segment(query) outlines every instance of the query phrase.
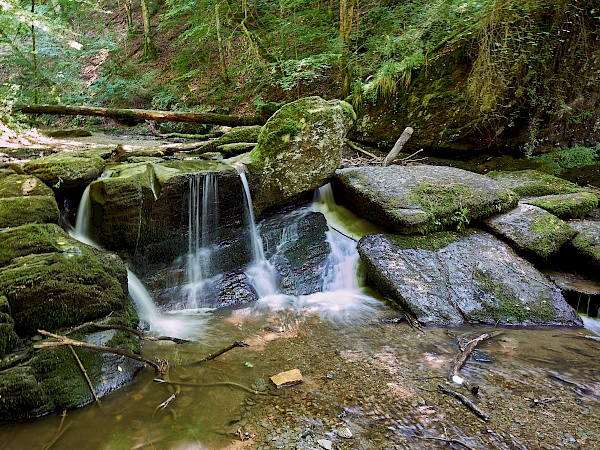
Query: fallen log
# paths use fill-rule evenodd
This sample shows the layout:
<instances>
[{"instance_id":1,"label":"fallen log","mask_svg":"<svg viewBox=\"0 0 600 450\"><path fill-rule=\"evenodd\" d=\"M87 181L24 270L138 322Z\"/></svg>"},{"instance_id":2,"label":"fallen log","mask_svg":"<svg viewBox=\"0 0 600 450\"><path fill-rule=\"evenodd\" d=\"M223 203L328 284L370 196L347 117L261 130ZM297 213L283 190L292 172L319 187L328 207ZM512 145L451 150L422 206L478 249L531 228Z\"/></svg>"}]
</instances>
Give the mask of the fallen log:
<instances>
[{"instance_id":1,"label":"fallen log","mask_svg":"<svg viewBox=\"0 0 600 450\"><path fill-rule=\"evenodd\" d=\"M124 109L78 106L60 105L35 104L31 105L14 105L12 110L30 114L75 115L82 115L107 117L119 119L130 119L142 121L147 120L152 120L156 122L179 122L202 123L218 125L237 126L263 125L267 120L261 116L249 116L245 117L211 113L204 113L182 112L136 109Z\"/></svg>"}]
</instances>

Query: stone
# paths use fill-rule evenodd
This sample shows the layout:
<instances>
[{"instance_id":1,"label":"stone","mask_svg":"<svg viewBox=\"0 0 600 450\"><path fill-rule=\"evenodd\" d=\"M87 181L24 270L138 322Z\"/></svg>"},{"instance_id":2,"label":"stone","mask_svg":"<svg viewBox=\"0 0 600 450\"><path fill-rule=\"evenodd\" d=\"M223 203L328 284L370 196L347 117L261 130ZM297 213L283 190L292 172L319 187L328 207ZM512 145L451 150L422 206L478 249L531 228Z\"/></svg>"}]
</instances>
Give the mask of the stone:
<instances>
[{"instance_id":1,"label":"stone","mask_svg":"<svg viewBox=\"0 0 600 450\"><path fill-rule=\"evenodd\" d=\"M282 372L270 377L271 381L277 386L277 388L293 386L298 384L302 382L303 378L301 372L297 369L293 369L288 371Z\"/></svg>"},{"instance_id":2,"label":"stone","mask_svg":"<svg viewBox=\"0 0 600 450\"><path fill-rule=\"evenodd\" d=\"M72 129L68 129L48 130L43 132L46 136L54 138L68 138L83 137L87 137L92 136L92 133L87 130L74 128Z\"/></svg>"},{"instance_id":3,"label":"stone","mask_svg":"<svg viewBox=\"0 0 600 450\"><path fill-rule=\"evenodd\" d=\"M317 442L317 444L321 447L326 450L332 450L333 448L333 442L327 439L318 439Z\"/></svg>"},{"instance_id":4,"label":"stone","mask_svg":"<svg viewBox=\"0 0 600 450\"><path fill-rule=\"evenodd\" d=\"M319 97L307 97L285 105L272 116L262 128L255 148L243 160L249 171L255 212L257 216L266 209L291 203L317 188L327 183L341 162L344 140L355 119L355 113L348 103L338 100L327 101Z\"/></svg>"},{"instance_id":5,"label":"stone","mask_svg":"<svg viewBox=\"0 0 600 450\"><path fill-rule=\"evenodd\" d=\"M576 233L567 223L546 211L536 206L525 204L519 204L517 208L504 214L497 215L485 220L486 224L497 234L507 239L516 249L529 255L534 255L539 258L546 259L557 251L574 237Z\"/></svg>"},{"instance_id":6,"label":"stone","mask_svg":"<svg viewBox=\"0 0 600 450\"><path fill-rule=\"evenodd\" d=\"M527 204L537 206L562 219L572 219L581 218L588 214L598 207L598 198L595 194L587 192L578 192L576 193L557 195L551 195L522 199L521 202Z\"/></svg>"},{"instance_id":7,"label":"stone","mask_svg":"<svg viewBox=\"0 0 600 450\"><path fill-rule=\"evenodd\" d=\"M484 176L453 167L420 165L414 166L367 167L342 169L337 171L332 181L332 185L337 201L360 216L392 232L401 234L424 233L450 228L464 228L470 221L483 219L493 214L509 210L515 207L518 199L515 194L498 183Z\"/></svg>"},{"instance_id":8,"label":"stone","mask_svg":"<svg viewBox=\"0 0 600 450\"><path fill-rule=\"evenodd\" d=\"M512 190L521 197L537 197L549 195L555 195L576 193L582 190L579 186L568 181L540 171L528 169L529 170L509 171L493 171L486 174L486 176L495 180L507 188Z\"/></svg>"},{"instance_id":9,"label":"stone","mask_svg":"<svg viewBox=\"0 0 600 450\"><path fill-rule=\"evenodd\" d=\"M379 235L366 235L359 241L358 250L366 271L369 284L410 312L421 322L432 324L449 324L476 323L514 325L518 324L529 325L543 324L580 326L582 322L578 315L566 302L557 287L553 285L534 267L515 253L510 247L487 232L472 229L462 233L444 231L423 236Z\"/></svg>"},{"instance_id":10,"label":"stone","mask_svg":"<svg viewBox=\"0 0 600 450\"><path fill-rule=\"evenodd\" d=\"M23 167L26 173L36 176L49 186L57 188L65 188L82 187L97 179L103 171L105 164L105 159L92 152L72 152L64 151L27 162Z\"/></svg>"},{"instance_id":11,"label":"stone","mask_svg":"<svg viewBox=\"0 0 600 450\"><path fill-rule=\"evenodd\" d=\"M221 151L226 154L229 155L239 154L236 147L226 147L233 144L248 143L253 143L251 148L246 147L246 151L250 151L255 146L262 127L260 126L240 126L231 129L218 138L210 141L204 145L197 151L191 151L190 154L194 154L200 152L204 153L214 151ZM227 149L233 149L230 151Z\"/></svg>"},{"instance_id":12,"label":"stone","mask_svg":"<svg viewBox=\"0 0 600 450\"><path fill-rule=\"evenodd\" d=\"M568 222L568 225L578 233L571 242L572 246L578 254L592 270L596 278L598 275L598 270L600 270L600 220L582 220L573 220Z\"/></svg>"},{"instance_id":13,"label":"stone","mask_svg":"<svg viewBox=\"0 0 600 450\"><path fill-rule=\"evenodd\" d=\"M29 223L58 223L60 213L52 190L38 178L32 175L18 174L11 170L2 170L0 174L0 228L13 227Z\"/></svg>"}]
</instances>

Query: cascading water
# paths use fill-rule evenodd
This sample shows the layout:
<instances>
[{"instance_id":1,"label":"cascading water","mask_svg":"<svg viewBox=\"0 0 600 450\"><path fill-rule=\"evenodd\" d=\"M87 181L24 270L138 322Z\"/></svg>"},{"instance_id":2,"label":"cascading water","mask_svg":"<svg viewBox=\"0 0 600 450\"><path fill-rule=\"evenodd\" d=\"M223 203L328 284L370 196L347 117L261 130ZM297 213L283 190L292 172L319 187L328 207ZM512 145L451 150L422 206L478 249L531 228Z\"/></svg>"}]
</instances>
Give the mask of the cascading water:
<instances>
[{"instance_id":1,"label":"cascading water","mask_svg":"<svg viewBox=\"0 0 600 450\"><path fill-rule=\"evenodd\" d=\"M272 296L278 294L277 273L274 267L268 261L265 256L262 239L255 221L251 195L247 179L243 168L237 167L244 191L244 199L247 224L250 230L250 234L252 253L252 262L245 272L260 298Z\"/></svg>"},{"instance_id":2,"label":"cascading water","mask_svg":"<svg viewBox=\"0 0 600 450\"><path fill-rule=\"evenodd\" d=\"M186 269L186 282L183 288L186 308L193 309L204 306L207 299L214 295L212 288L214 282L219 276L219 269L215 264L213 253L218 241L218 234L219 210L217 177L212 173L203 174L192 174L189 179L188 236L188 249Z\"/></svg>"}]
</instances>

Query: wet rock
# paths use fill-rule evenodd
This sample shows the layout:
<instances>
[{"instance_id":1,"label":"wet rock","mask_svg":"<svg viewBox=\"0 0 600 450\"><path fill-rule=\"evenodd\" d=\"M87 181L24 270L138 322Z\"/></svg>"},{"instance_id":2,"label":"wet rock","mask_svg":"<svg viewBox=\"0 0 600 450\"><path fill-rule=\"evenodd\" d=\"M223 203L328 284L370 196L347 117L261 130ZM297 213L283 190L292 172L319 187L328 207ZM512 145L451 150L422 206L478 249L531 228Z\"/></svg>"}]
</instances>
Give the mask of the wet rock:
<instances>
[{"instance_id":1,"label":"wet rock","mask_svg":"<svg viewBox=\"0 0 600 450\"><path fill-rule=\"evenodd\" d=\"M519 204L517 208L507 213L494 216L484 222L496 233L507 239L516 249L530 255L534 255L542 259L546 259L574 237L576 233L567 223L546 211L536 206L525 204Z\"/></svg>"},{"instance_id":2,"label":"wet rock","mask_svg":"<svg viewBox=\"0 0 600 450\"><path fill-rule=\"evenodd\" d=\"M303 378L301 372L297 369L293 369L288 371L282 372L270 377L271 381L277 386L277 388L293 386L302 382Z\"/></svg>"},{"instance_id":3,"label":"wet rock","mask_svg":"<svg viewBox=\"0 0 600 450\"><path fill-rule=\"evenodd\" d=\"M60 213L55 199L52 190L43 183L39 178L30 175L18 174L10 169L0 170L0 228L17 226L29 223L58 223Z\"/></svg>"},{"instance_id":4,"label":"wet rock","mask_svg":"<svg viewBox=\"0 0 600 450\"><path fill-rule=\"evenodd\" d=\"M537 197L549 195L556 195L576 193L582 190L578 185L546 173L535 170L522 170L518 171L495 171L487 173L486 176L495 180L507 188L512 190L521 197Z\"/></svg>"},{"instance_id":5,"label":"wet rock","mask_svg":"<svg viewBox=\"0 0 600 450\"><path fill-rule=\"evenodd\" d=\"M260 126L240 126L231 129L218 138L210 141L204 145L197 151L191 151L190 154L202 152L202 153L220 151L227 155L236 155L241 153L244 151L250 151L255 146L262 127ZM245 147L241 149L234 144L246 143ZM247 143L253 143L249 149Z\"/></svg>"},{"instance_id":6,"label":"wet rock","mask_svg":"<svg viewBox=\"0 0 600 450\"><path fill-rule=\"evenodd\" d=\"M578 255L582 257L591 268L596 269L591 271L597 273L597 269L600 269L600 220L574 220L568 222L569 226L578 232L578 233L571 242L572 245Z\"/></svg>"},{"instance_id":7,"label":"wet rock","mask_svg":"<svg viewBox=\"0 0 600 450\"><path fill-rule=\"evenodd\" d=\"M570 219L581 218L591 212L598 207L598 197L592 193L584 192L579 192L570 194L552 195L537 197L522 199L521 202L527 204L537 206L562 219Z\"/></svg>"},{"instance_id":8,"label":"wet rock","mask_svg":"<svg viewBox=\"0 0 600 450\"><path fill-rule=\"evenodd\" d=\"M244 160L249 170L254 202L254 209L257 215L268 208L292 203L306 193L310 193L327 182L341 162L344 139L355 118L355 113L348 103L338 100L326 101L319 97L307 97L285 105L272 116L263 127L258 138L258 144Z\"/></svg>"},{"instance_id":9,"label":"wet rock","mask_svg":"<svg viewBox=\"0 0 600 450\"><path fill-rule=\"evenodd\" d=\"M318 439L317 442L318 445L322 448L326 450L332 450L333 448L333 442L327 439Z\"/></svg>"},{"instance_id":10,"label":"wet rock","mask_svg":"<svg viewBox=\"0 0 600 450\"><path fill-rule=\"evenodd\" d=\"M36 176L49 186L57 188L65 187L63 188L83 187L99 177L103 170L106 162L99 156L91 152L65 152L67 151L53 154L27 162L24 166L26 173Z\"/></svg>"},{"instance_id":11,"label":"wet rock","mask_svg":"<svg viewBox=\"0 0 600 450\"><path fill-rule=\"evenodd\" d=\"M369 283L408 310L422 322L440 324L459 324L466 322L497 324L544 324L581 325L581 320L576 313L565 301L559 290L529 263L516 255L512 249L488 233L474 230L464 234L445 232L435 233L425 236L366 235L359 241L358 248L362 260L366 268Z\"/></svg>"},{"instance_id":12,"label":"wet rock","mask_svg":"<svg viewBox=\"0 0 600 450\"><path fill-rule=\"evenodd\" d=\"M361 216L396 233L407 234L418 232L429 232L449 228L460 228L466 226L470 221L486 218L493 214L510 210L517 204L517 197L513 192L487 177L460 169L442 166L424 166L361 167L338 170L332 181L335 196L341 204Z\"/></svg>"}]
</instances>

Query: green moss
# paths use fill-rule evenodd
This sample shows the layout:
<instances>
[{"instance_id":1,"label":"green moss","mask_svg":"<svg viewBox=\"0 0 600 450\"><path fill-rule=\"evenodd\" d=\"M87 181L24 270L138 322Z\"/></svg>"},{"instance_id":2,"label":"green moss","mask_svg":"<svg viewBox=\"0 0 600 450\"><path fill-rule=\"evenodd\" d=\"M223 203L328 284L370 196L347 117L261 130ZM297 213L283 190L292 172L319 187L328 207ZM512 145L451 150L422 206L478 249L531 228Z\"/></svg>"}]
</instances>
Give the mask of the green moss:
<instances>
[{"instance_id":1,"label":"green moss","mask_svg":"<svg viewBox=\"0 0 600 450\"><path fill-rule=\"evenodd\" d=\"M546 196L527 200L526 203L539 207L562 219L568 219L579 218L584 216L593 210L598 207L598 197L591 193L583 192L572 194L567 194L560 196Z\"/></svg>"},{"instance_id":2,"label":"green moss","mask_svg":"<svg viewBox=\"0 0 600 450\"><path fill-rule=\"evenodd\" d=\"M553 215L545 215L538 220L533 221L530 226L530 230L533 235L531 240L535 243L532 246L536 254L545 259L557 251L563 243L569 240L575 235L575 231L559 218Z\"/></svg>"},{"instance_id":3,"label":"green moss","mask_svg":"<svg viewBox=\"0 0 600 450\"><path fill-rule=\"evenodd\" d=\"M45 182L48 186L53 186L57 188L64 186L70 187L75 186L82 186L98 177L104 168L105 162L100 156L82 156L81 154L72 152L60 152L45 157L32 160L24 165L24 170L28 173L35 175Z\"/></svg>"},{"instance_id":4,"label":"green moss","mask_svg":"<svg viewBox=\"0 0 600 450\"><path fill-rule=\"evenodd\" d=\"M5 296L0 296L0 359L4 358L7 352L11 351L18 341L18 336L14 331L14 321L10 314L10 308L8 300Z\"/></svg>"},{"instance_id":5,"label":"green moss","mask_svg":"<svg viewBox=\"0 0 600 450\"><path fill-rule=\"evenodd\" d=\"M0 198L0 228L13 227L29 223L58 223L60 214L57 203L53 196L30 196L24 197Z\"/></svg>"},{"instance_id":6,"label":"green moss","mask_svg":"<svg viewBox=\"0 0 600 450\"><path fill-rule=\"evenodd\" d=\"M452 243L460 241L473 234L477 231L469 228L461 232L442 231L423 235L386 235L387 237L393 244L401 249L421 249L425 250L436 251L445 247Z\"/></svg>"},{"instance_id":7,"label":"green moss","mask_svg":"<svg viewBox=\"0 0 600 450\"><path fill-rule=\"evenodd\" d=\"M53 224L29 224L16 227L7 228L0 230L0 266L8 264L14 258L31 254L47 253L60 251L61 247L57 242L64 242L68 237L64 231L57 225Z\"/></svg>"},{"instance_id":8,"label":"green moss","mask_svg":"<svg viewBox=\"0 0 600 450\"><path fill-rule=\"evenodd\" d=\"M521 197L536 197L548 195L554 195L581 192L581 188L577 185L568 181L542 172L537 170L523 170L519 171L492 171L485 175L494 179L517 194Z\"/></svg>"},{"instance_id":9,"label":"green moss","mask_svg":"<svg viewBox=\"0 0 600 450\"><path fill-rule=\"evenodd\" d=\"M33 176L17 174L11 171L6 171L3 176L0 176L0 198L4 198L28 196L52 196L54 192L39 179Z\"/></svg>"},{"instance_id":10,"label":"green moss","mask_svg":"<svg viewBox=\"0 0 600 450\"><path fill-rule=\"evenodd\" d=\"M569 169L582 167L594 164L600 161L600 143L594 147L575 147L565 148L552 152L532 157L531 159L540 164L540 170L547 172L554 175L558 175L563 171Z\"/></svg>"}]
</instances>

